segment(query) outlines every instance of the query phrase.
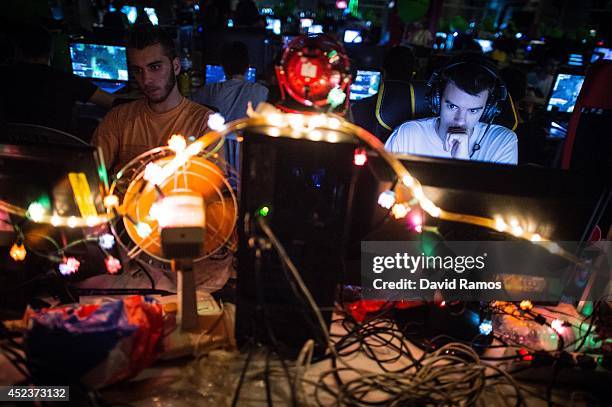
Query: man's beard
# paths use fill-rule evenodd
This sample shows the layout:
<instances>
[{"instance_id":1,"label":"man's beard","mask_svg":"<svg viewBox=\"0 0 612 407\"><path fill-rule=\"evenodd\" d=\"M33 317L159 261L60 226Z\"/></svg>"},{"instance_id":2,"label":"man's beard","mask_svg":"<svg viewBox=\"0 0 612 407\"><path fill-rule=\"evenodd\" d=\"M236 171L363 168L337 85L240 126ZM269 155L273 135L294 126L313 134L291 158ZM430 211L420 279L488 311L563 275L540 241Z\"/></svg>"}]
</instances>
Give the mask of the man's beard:
<instances>
[{"instance_id":1,"label":"man's beard","mask_svg":"<svg viewBox=\"0 0 612 407\"><path fill-rule=\"evenodd\" d=\"M162 89L161 95L155 98L150 96L145 88L145 94L150 103L155 103L155 104L164 102L168 97L174 87L176 83L176 77L174 71L170 70L167 78L166 79L165 84Z\"/></svg>"}]
</instances>

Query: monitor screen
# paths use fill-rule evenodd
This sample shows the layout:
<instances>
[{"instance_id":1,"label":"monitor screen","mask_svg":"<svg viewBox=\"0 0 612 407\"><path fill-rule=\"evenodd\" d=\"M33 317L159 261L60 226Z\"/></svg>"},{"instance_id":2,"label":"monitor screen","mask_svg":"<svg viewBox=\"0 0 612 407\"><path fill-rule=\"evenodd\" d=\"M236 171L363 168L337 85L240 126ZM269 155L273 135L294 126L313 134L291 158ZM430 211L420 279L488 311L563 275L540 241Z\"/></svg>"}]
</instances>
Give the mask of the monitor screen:
<instances>
[{"instance_id":1,"label":"monitor screen","mask_svg":"<svg viewBox=\"0 0 612 407\"><path fill-rule=\"evenodd\" d=\"M284 35L282 36L283 48L286 48L288 45L296 36L286 35Z\"/></svg>"},{"instance_id":2,"label":"monitor screen","mask_svg":"<svg viewBox=\"0 0 612 407\"><path fill-rule=\"evenodd\" d=\"M598 47L599 48L595 48L591 57L591 61L590 62L592 63L600 59L608 60L612 60L612 49L608 48Z\"/></svg>"},{"instance_id":3,"label":"monitor screen","mask_svg":"<svg viewBox=\"0 0 612 407\"><path fill-rule=\"evenodd\" d=\"M314 21L310 18L301 18L300 21L300 25L302 29L306 29L312 26Z\"/></svg>"},{"instance_id":4,"label":"monitor screen","mask_svg":"<svg viewBox=\"0 0 612 407\"><path fill-rule=\"evenodd\" d=\"M548 102L547 109L549 111L557 110L560 112L564 112L569 113L573 112L574 107L584 81L584 75L578 75L563 73L558 73Z\"/></svg>"},{"instance_id":5,"label":"monitor screen","mask_svg":"<svg viewBox=\"0 0 612 407\"><path fill-rule=\"evenodd\" d=\"M357 30L345 30L344 35L344 42L347 43L361 43L362 39L361 32Z\"/></svg>"},{"instance_id":6,"label":"monitor screen","mask_svg":"<svg viewBox=\"0 0 612 407\"><path fill-rule=\"evenodd\" d=\"M70 43L70 54L73 74L83 77L95 79L100 79L118 81L128 81L128 69L126 53L126 48L122 46L117 46L100 44L82 43Z\"/></svg>"},{"instance_id":7,"label":"monitor screen","mask_svg":"<svg viewBox=\"0 0 612 407\"><path fill-rule=\"evenodd\" d=\"M567 64L571 66L582 66L583 64L583 55L581 54L576 54L572 53L568 55L568 60Z\"/></svg>"},{"instance_id":8,"label":"monitor screen","mask_svg":"<svg viewBox=\"0 0 612 407\"><path fill-rule=\"evenodd\" d=\"M350 87L350 100L356 101L376 94L379 88L381 77L381 73L377 71L370 71L358 70L354 80Z\"/></svg>"},{"instance_id":9,"label":"monitor screen","mask_svg":"<svg viewBox=\"0 0 612 407\"><path fill-rule=\"evenodd\" d=\"M474 40L480 45L480 46L484 54L485 53L492 52L493 50L493 44L492 40L482 39L478 39L478 38Z\"/></svg>"},{"instance_id":10,"label":"monitor screen","mask_svg":"<svg viewBox=\"0 0 612 407\"><path fill-rule=\"evenodd\" d=\"M279 19L275 19L270 17L266 17L266 29L273 31L274 34L279 35L280 35L281 31L281 20Z\"/></svg>"},{"instance_id":11,"label":"monitor screen","mask_svg":"<svg viewBox=\"0 0 612 407\"><path fill-rule=\"evenodd\" d=\"M218 65L206 65L206 84L215 83L219 83L225 81L226 77L222 66ZM249 67L246 76L246 80L253 83L256 81L256 68L252 67Z\"/></svg>"},{"instance_id":12,"label":"monitor screen","mask_svg":"<svg viewBox=\"0 0 612 407\"><path fill-rule=\"evenodd\" d=\"M324 26L316 24L318 25L311 25L308 29L308 33L311 34L318 34L323 33L323 27Z\"/></svg>"}]
</instances>

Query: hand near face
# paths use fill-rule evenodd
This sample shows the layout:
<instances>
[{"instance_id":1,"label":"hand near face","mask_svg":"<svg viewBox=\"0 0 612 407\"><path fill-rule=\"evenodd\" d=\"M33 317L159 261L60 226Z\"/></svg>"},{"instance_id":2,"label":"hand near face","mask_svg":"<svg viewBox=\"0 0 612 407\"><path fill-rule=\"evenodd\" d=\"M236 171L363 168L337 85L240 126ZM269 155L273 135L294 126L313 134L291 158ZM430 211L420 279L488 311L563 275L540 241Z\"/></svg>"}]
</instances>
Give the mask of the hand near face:
<instances>
[{"instance_id":1,"label":"hand near face","mask_svg":"<svg viewBox=\"0 0 612 407\"><path fill-rule=\"evenodd\" d=\"M466 129L457 127L450 127L448 131L445 139L444 146L445 151L450 151L453 158L458 159L462 159L469 160L469 137Z\"/></svg>"}]
</instances>

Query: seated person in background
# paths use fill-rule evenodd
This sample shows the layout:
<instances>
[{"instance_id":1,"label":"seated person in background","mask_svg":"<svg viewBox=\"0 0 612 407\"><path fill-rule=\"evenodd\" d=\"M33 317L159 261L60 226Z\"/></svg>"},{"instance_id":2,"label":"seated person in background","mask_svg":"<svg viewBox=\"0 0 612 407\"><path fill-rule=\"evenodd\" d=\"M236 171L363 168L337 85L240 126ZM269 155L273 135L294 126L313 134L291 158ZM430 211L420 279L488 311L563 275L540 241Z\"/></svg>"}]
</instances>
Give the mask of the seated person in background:
<instances>
[{"instance_id":1,"label":"seated person in background","mask_svg":"<svg viewBox=\"0 0 612 407\"><path fill-rule=\"evenodd\" d=\"M543 98L547 97L553 85L554 77L559 67L559 61L552 57L548 57L540 62L527 76L528 86L535 90L536 97Z\"/></svg>"},{"instance_id":2,"label":"seated person in background","mask_svg":"<svg viewBox=\"0 0 612 407\"><path fill-rule=\"evenodd\" d=\"M498 104L505 99L507 92L493 68L480 58L471 57L456 60L440 71L435 72L428 83L430 108L437 117L406 122L397 128L386 142L385 147L395 153L410 154L510 164L517 164L518 156L517 136L510 130L502 126L491 124L498 109Z\"/></svg>"},{"instance_id":3,"label":"seated person in background","mask_svg":"<svg viewBox=\"0 0 612 407\"><path fill-rule=\"evenodd\" d=\"M211 111L183 97L178 90L177 77L181 68L172 40L161 27L149 25L135 26L130 35L127 50L130 69L144 97L138 100L115 107L108 113L95 131L92 143L102 148L107 168L114 174L132 159L152 148L164 145L172 134L180 134L186 137L199 137L208 131L207 121Z\"/></svg>"},{"instance_id":4,"label":"seated person in background","mask_svg":"<svg viewBox=\"0 0 612 407\"><path fill-rule=\"evenodd\" d=\"M5 66L0 68L0 77L3 101L0 105L3 110L4 119L8 122L34 124L49 127L71 133L75 132L73 112L77 101L93 103L102 107L110 109L114 100L114 96L98 88L87 79L55 69L51 67L52 43L52 35L41 25L26 25L16 32L14 40L20 62L14 65Z\"/></svg>"},{"instance_id":5,"label":"seated person in background","mask_svg":"<svg viewBox=\"0 0 612 407\"><path fill-rule=\"evenodd\" d=\"M206 84L194 94L193 100L198 103L216 107L227 122L246 117L247 105L250 101L255 109L258 104L267 100L268 94L268 89L264 86L257 83L248 82L245 78L249 65L249 56L247 46L241 42L233 42L225 45L222 51L222 65L227 80L219 83Z\"/></svg>"}]
</instances>

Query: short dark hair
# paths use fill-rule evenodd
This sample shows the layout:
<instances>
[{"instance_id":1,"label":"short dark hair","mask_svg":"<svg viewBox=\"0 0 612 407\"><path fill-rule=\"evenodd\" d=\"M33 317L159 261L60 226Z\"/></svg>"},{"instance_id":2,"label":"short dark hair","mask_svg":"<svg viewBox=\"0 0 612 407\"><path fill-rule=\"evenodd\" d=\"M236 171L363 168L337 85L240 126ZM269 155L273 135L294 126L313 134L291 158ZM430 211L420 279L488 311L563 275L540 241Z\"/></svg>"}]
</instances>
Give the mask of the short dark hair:
<instances>
[{"instance_id":1,"label":"short dark hair","mask_svg":"<svg viewBox=\"0 0 612 407\"><path fill-rule=\"evenodd\" d=\"M491 94L496 86L497 74L495 68L484 61L479 61L475 59L467 59L462 61L451 62L442 72L442 78L443 82L441 90L443 92L448 82L452 82L461 90L471 95L477 95L486 90Z\"/></svg>"},{"instance_id":2,"label":"short dark hair","mask_svg":"<svg viewBox=\"0 0 612 407\"><path fill-rule=\"evenodd\" d=\"M234 42L228 43L223 46L221 59L221 63L225 72L226 77L229 77L233 75L244 75L249 67L249 56L248 47L243 42L235 41Z\"/></svg>"},{"instance_id":3,"label":"short dark hair","mask_svg":"<svg viewBox=\"0 0 612 407\"><path fill-rule=\"evenodd\" d=\"M28 59L31 58L50 57L52 48L52 35L46 28L41 25L35 24L30 24L24 26L19 29L15 38L15 43L24 58Z\"/></svg>"},{"instance_id":4,"label":"short dark hair","mask_svg":"<svg viewBox=\"0 0 612 407\"><path fill-rule=\"evenodd\" d=\"M404 46L394 46L388 50L384 58L382 67L384 71L386 79L411 81L415 69L415 58L411 49Z\"/></svg>"},{"instance_id":5,"label":"short dark hair","mask_svg":"<svg viewBox=\"0 0 612 407\"><path fill-rule=\"evenodd\" d=\"M174 42L168 33L163 28L149 24L137 24L130 31L127 47L141 50L147 47L160 44L164 53L171 61L178 56L177 54Z\"/></svg>"}]
</instances>

